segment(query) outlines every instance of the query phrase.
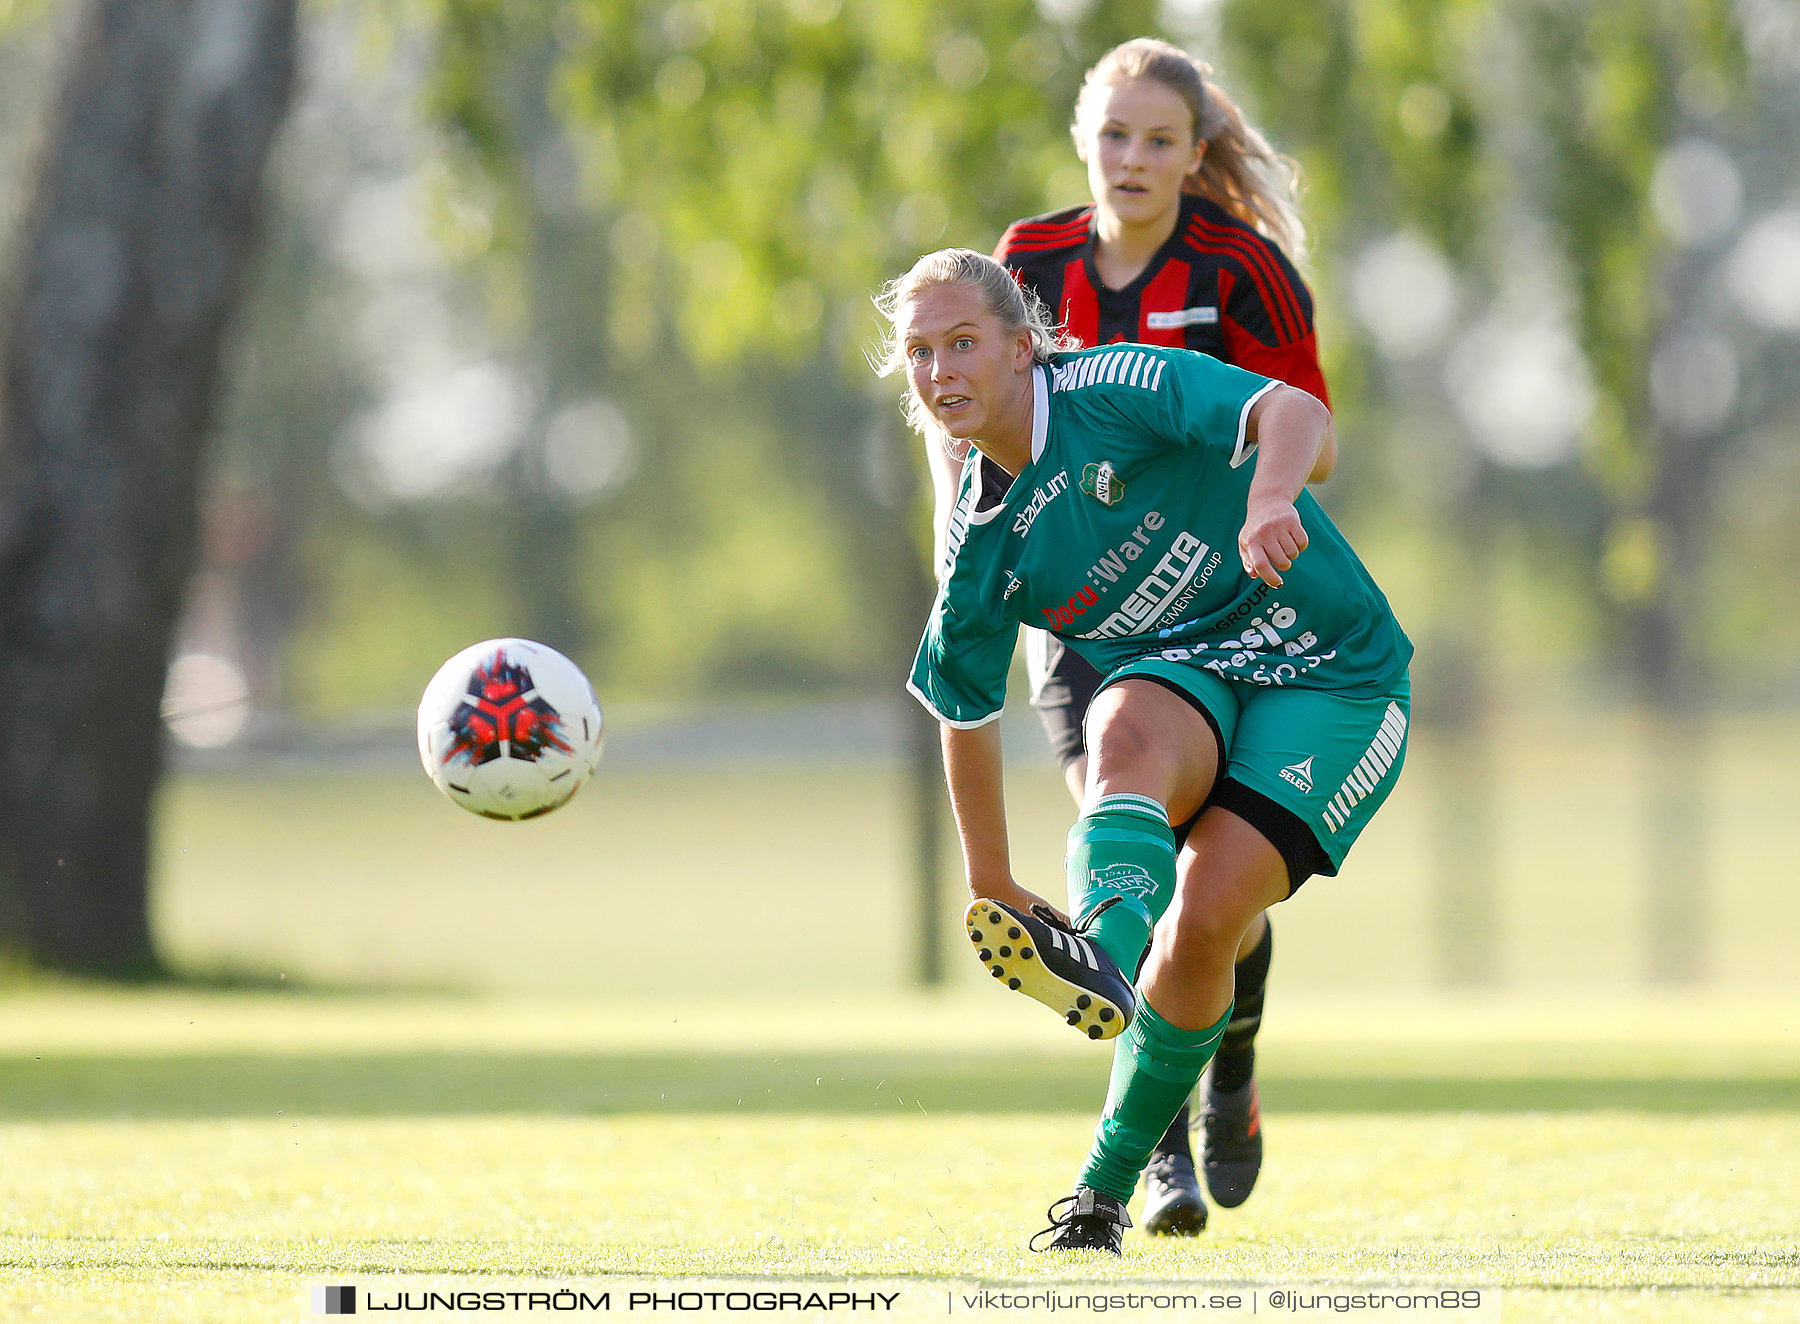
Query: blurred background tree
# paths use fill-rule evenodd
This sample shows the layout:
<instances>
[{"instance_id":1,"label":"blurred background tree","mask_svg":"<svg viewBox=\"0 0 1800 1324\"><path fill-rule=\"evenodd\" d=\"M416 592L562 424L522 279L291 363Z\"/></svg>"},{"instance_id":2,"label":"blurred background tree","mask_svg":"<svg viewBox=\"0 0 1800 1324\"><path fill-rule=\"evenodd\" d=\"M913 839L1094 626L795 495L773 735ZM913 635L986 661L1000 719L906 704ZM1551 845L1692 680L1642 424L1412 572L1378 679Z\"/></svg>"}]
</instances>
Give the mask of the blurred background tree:
<instances>
[{"instance_id":1,"label":"blurred background tree","mask_svg":"<svg viewBox=\"0 0 1800 1324\"><path fill-rule=\"evenodd\" d=\"M1258 84L1281 140L1302 143L1351 279L1350 302L1375 348L1361 405L1440 450L1408 447L1421 522L1435 533L1431 558L1443 571L1420 663L1420 715L1461 749L1443 783L1440 932L1445 969L1468 979L1497 968L1480 935L1492 932L1492 836L1478 825L1494 790L1483 748L1499 611L1492 577L1510 559L1541 599L1535 629L1566 611L1593 642L1583 663L1604 678L1591 692L1645 703L1645 935L1652 978L1690 980L1704 968L1708 861L1704 718L1720 668L1742 683L1744 639L1724 648L1725 621L1772 587L1754 575L1721 580L1713 534L1738 526L1715 507L1718 484L1754 432L1793 425L1794 400L1777 360L1792 361L1790 312L1797 269L1790 215L1793 173L1764 155L1792 110L1792 10L1720 0L1670 0L1622 5L1483 0L1446 4L1395 2L1294 11L1231 3L1223 9L1227 47ZM1501 646L1526 667L1565 672L1510 634ZM1759 229L1748 225L1747 205L1767 211Z\"/></svg>"},{"instance_id":2,"label":"blurred background tree","mask_svg":"<svg viewBox=\"0 0 1800 1324\"><path fill-rule=\"evenodd\" d=\"M1505 965L1498 936L1495 741L1521 702L1646 709L1646 964L1662 978L1692 976L1704 927L1703 714L1727 704L1791 703L1800 685L1800 623L1768 608L1797 590L1795 331L1800 329L1799 19L1780 0L1463 0L901 3L890 0L331 0L308 9L301 29L303 93L277 153L267 237L223 377L192 580L164 706L184 749L328 750L336 761L394 747L425 675L472 638L523 632L567 648L588 668L613 711L718 699L892 704L923 754L933 734L898 694L928 591L918 449L861 357L878 330L867 296L924 250L950 243L989 248L1008 219L1087 198L1066 125L1082 70L1119 38L1159 31L1198 51L1303 171L1323 351L1349 459L1323 497L1377 567L1417 640L1420 735L1447 756L1422 793L1438 797L1436 948L1443 977L1489 980ZM32 234L15 199L46 85L71 42L73 3L10 1L0 18L0 248L24 271ZM921 757L918 805L938 796Z\"/></svg>"},{"instance_id":3,"label":"blurred background tree","mask_svg":"<svg viewBox=\"0 0 1800 1324\"><path fill-rule=\"evenodd\" d=\"M163 761L159 706L172 638L192 562L202 444L211 420L225 328L250 262L263 162L288 100L293 56L294 0L254 0L208 5L185 0L95 0L80 7L66 72L19 242L0 360L0 686L15 699L0 735L0 942L44 966L118 976L148 973L157 965L148 922L147 869L151 801Z\"/></svg>"},{"instance_id":4,"label":"blurred background tree","mask_svg":"<svg viewBox=\"0 0 1800 1324\"><path fill-rule=\"evenodd\" d=\"M545 180L585 197L611 248L577 295L606 334L606 370L613 380L648 371L713 378L735 403L771 425L752 453L758 474L741 473L743 440L717 435L693 454L754 504L712 511L693 537L733 539L769 527L767 541L734 557L724 596L706 610L712 686L811 681L795 645L836 639L837 683L888 684L911 752L919 978L938 981L942 799L935 726L891 680L912 649L931 594L917 443L902 439L889 391L871 390L864 356L879 332L868 305L872 288L929 249L953 243L990 249L1007 221L1050 206L1046 185L1077 196L1066 121L1081 74L1097 53L1154 23L1155 6L1124 3L1088 8L1060 24L1030 1L924 7L888 0L721 5L689 0L658 7L576 0L523 15L495 0L447 0L432 102L483 176L505 192L518 233L504 251L544 255ZM521 546L568 550L525 505ZM674 585L658 601L664 616L702 607L692 584ZM575 567L567 560L530 567L532 579L567 583ZM566 318L539 320L563 344ZM695 507L690 499L667 515L686 525ZM805 505L770 522L794 491Z\"/></svg>"},{"instance_id":5,"label":"blurred background tree","mask_svg":"<svg viewBox=\"0 0 1800 1324\"><path fill-rule=\"evenodd\" d=\"M656 599L664 616L704 608L712 657L692 674L713 684L738 685L815 679L820 644L837 638L824 679L868 684L908 651L924 593L913 468L882 392L870 389L862 356L877 331L868 302L873 287L929 247L952 242L989 246L1008 219L1046 206L1046 184L1069 181L1068 103L1091 54L1155 22L1152 4L1109 4L1061 25L1028 1L924 8L885 0L728 5L693 0L654 6L575 0L524 11L488 0L446 0L429 100L503 217L489 262L554 266L554 275L531 283L539 309L561 292L602 335L570 388L657 376L711 381L730 398L729 414L767 420L762 438L713 435L686 448L727 487L753 498L737 511L711 510L697 527L690 493L664 515L699 542L770 535L732 558L732 579L711 602L693 582L665 586ZM584 268L556 261L544 222L558 208L603 243ZM542 319L541 355L568 343L569 317ZM639 470L647 501L673 456ZM616 617L610 601L589 601L590 616ZM659 419L645 430L666 436L683 424Z\"/></svg>"}]
</instances>

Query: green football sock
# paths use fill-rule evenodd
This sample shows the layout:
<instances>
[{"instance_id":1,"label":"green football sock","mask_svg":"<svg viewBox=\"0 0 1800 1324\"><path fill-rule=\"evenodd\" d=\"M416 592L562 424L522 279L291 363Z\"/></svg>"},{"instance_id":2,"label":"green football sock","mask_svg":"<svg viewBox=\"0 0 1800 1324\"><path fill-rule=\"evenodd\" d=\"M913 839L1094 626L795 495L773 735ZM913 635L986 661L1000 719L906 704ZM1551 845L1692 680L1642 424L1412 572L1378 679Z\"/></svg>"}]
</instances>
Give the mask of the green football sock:
<instances>
[{"instance_id":1,"label":"green football sock","mask_svg":"<svg viewBox=\"0 0 1800 1324\"><path fill-rule=\"evenodd\" d=\"M1115 1042L1115 1057L1106 1105L1094 1134L1094 1142L1076 1184L1128 1201L1157 1142L1184 1101L1188 1098L1223 1034L1231 1009L1209 1028L1192 1032L1168 1024L1145 1000L1139 1000L1133 1022Z\"/></svg>"},{"instance_id":2,"label":"green football sock","mask_svg":"<svg viewBox=\"0 0 1800 1324\"><path fill-rule=\"evenodd\" d=\"M1070 915L1077 925L1111 897L1119 900L1098 916L1089 934L1130 979L1149 941L1151 931L1170 903L1175 887L1175 844L1165 809L1151 798L1133 794L1116 794L1101 797L1079 818L1069 833L1066 861Z\"/></svg>"}]
</instances>

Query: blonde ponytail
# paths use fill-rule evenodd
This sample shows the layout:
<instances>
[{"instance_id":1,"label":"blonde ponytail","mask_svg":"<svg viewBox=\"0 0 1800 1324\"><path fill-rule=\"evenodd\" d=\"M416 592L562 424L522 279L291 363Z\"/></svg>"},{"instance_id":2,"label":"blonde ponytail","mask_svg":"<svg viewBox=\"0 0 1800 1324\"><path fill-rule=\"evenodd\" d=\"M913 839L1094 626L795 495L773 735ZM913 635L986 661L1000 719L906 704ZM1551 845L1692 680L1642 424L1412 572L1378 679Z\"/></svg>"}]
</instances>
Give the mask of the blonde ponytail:
<instances>
[{"instance_id":1,"label":"blonde ponytail","mask_svg":"<svg viewBox=\"0 0 1800 1324\"><path fill-rule=\"evenodd\" d=\"M1304 260L1308 243L1305 222L1298 203L1298 165L1292 158L1275 151L1261 132L1246 120L1239 108L1210 77L1205 80L1206 110L1198 134L1208 145L1191 189L1207 197L1278 245L1296 264Z\"/></svg>"}]
</instances>

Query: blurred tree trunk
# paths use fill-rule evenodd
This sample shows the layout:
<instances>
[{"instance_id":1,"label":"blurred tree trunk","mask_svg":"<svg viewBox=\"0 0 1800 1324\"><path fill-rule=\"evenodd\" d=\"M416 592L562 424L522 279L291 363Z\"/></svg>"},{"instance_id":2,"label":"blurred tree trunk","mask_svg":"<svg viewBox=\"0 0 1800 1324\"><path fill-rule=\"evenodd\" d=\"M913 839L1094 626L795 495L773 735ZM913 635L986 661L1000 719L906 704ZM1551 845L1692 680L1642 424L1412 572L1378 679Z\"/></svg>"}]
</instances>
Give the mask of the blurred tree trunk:
<instances>
[{"instance_id":1,"label":"blurred tree trunk","mask_svg":"<svg viewBox=\"0 0 1800 1324\"><path fill-rule=\"evenodd\" d=\"M549 428L561 408L603 391L608 376L606 356L596 348L596 329L605 325L607 264L597 250L594 219L583 212L579 192L579 165L547 98L554 81L554 44L538 41L520 56L508 79L523 185L520 191L529 246L529 317L525 354L538 390L536 413L512 469L513 490L507 503L514 608L520 613L518 631L580 660L596 641L581 587L581 530L569 497L560 492L551 472Z\"/></svg>"},{"instance_id":2,"label":"blurred tree trunk","mask_svg":"<svg viewBox=\"0 0 1800 1324\"><path fill-rule=\"evenodd\" d=\"M1432 731L1441 761L1439 774L1429 784L1433 813L1433 959L1438 983L1478 987L1497 983L1501 973L1501 916L1495 800L1499 780L1495 770L1492 681L1493 621L1496 608L1493 512L1485 475L1477 475L1469 489L1449 499L1452 531L1435 566L1433 631L1416 664L1415 722Z\"/></svg>"},{"instance_id":3,"label":"blurred tree trunk","mask_svg":"<svg viewBox=\"0 0 1800 1324\"><path fill-rule=\"evenodd\" d=\"M10 701L0 737L0 941L41 966L113 976L147 975L158 968L148 924L147 872L150 804L162 764L160 705L170 642L195 546L197 474L218 380L224 329L249 263L264 160L291 93L297 0L88 0L18 245L0 363L0 684Z\"/></svg>"},{"instance_id":4,"label":"blurred tree trunk","mask_svg":"<svg viewBox=\"0 0 1800 1324\"><path fill-rule=\"evenodd\" d=\"M1712 430L1685 436L1664 426L1659 468L1643 516L1658 549L1655 592L1627 606L1626 619L1644 713L1642 764L1644 772L1644 928L1647 978L1656 983L1693 983L1712 973L1709 940L1716 887L1710 806L1710 696L1694 623L1705 619L1706 518L1720 457L1731 454L1733 438Z\"/></svg>"},{"instance_id":5,"label":"blurred tree trunk","mask_svg":"<svg viewBox=\"0 0 1800 1324\"><path fill-rule=\"evenodd\" d=\"M951 898L962 896L954 884L946 885L945 846L950 837L947 786L943 772L940 723L906 690L895 686L893 700L902 710L903 749L911 788L907 807L911 845L916 944L913 980L923 987L937 987L945 983L945 922ZM935 517L929 479L924 476L922 463L905 468L899 487L901 501L885 531L893 547L894 585L887 586L896 605L891 615L897 626L894 656L906 667L917 648L916 635L930 615L938 586L928 561L919 555L913 530ZM917 450L917 439L910 431L901 433L893 422L882 433L893 455ZM1041 879L1026 884L1035 890L1042 885Z\"/></svg>"}]
</instances>

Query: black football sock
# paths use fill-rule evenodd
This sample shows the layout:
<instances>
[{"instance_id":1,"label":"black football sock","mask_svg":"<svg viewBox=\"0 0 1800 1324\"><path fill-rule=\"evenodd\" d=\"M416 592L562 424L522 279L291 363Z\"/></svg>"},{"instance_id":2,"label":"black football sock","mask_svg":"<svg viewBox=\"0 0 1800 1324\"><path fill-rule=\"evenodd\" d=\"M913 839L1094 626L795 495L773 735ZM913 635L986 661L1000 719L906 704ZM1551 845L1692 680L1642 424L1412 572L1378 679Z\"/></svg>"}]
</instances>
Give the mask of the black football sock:
<instances>
[{"instance_id":1,"label":"black football sock","mask_svg":"<svg viewBox=\"0 0 1800 1324\"><path fill-rule=\"evenodd\" d=\"M1184 1099L1179 1110L1154 1149L1155 1154L1181 1155L1192 1159L1190 1135L1190 1102Z\"/></svg>"},{"instance_id":2,"label":"black football sock","mask_svg":"<svg viewBox=\"0 0 1800 1324\"><path fill-rule=\"evenodd\" d=\"M1272 953L1272 927L1265 919L1265 933L1255 947L1234 966L1236 996L1233 1012L1211 1066L1210 1091L1231 1092L1242 1088L1252 1077L1255 1059L1254 1041L1260 1027L1266 984Z\"/></svg>"}]
</instances>

